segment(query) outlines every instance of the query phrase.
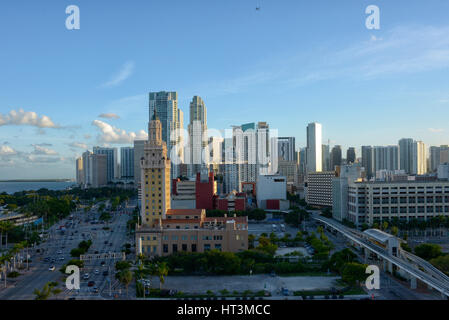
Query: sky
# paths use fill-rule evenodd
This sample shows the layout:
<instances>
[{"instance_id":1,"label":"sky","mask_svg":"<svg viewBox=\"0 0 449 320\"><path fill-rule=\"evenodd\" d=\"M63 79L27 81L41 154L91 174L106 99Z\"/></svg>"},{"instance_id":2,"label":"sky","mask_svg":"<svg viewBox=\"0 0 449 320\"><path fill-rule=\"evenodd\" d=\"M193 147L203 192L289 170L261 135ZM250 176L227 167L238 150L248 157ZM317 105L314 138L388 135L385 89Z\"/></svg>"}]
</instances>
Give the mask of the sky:
<instances>
[{"instance_id":1,"label":"sky","mask_svg":"<svg viewBox=\"0 0 449 320\"><path fill-rule=\"evenodd\" d=\"M184 127L189 121L189 103L194 95L202 96L207 108L209 129L221 130L249 122L265 121L282 136L295 136L297 148L306 146L306 124L317 121L323 124L323 142L356 148L359 157L361 145L392 145L405 137L423 141L428 145L449 144L449 2L445 0L414 1L360 0L306 0L166 0L162 1L46 0L5 0L0 2L0 179L75 178L75 158L95 145L119 147L132 145L133 139L146 137L148 117L148 92L153 91L178 91L178 106L184 111ZM374 4L380 8L380 30L367 29L365 8ZM66 8L76 4L80 10L80 30L66 29Z\"/></svg>"}]
</instances>

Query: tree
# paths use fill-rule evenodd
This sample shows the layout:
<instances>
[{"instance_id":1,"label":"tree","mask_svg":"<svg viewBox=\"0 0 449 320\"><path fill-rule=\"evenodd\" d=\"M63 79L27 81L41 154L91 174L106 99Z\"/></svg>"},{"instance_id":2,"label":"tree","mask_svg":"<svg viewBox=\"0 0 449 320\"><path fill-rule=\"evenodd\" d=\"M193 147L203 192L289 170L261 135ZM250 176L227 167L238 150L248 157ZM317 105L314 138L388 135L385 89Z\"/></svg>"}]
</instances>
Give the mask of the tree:
<instances>
[{"instance_id":1,"label":"tree","mask_svg":"<svg viewBox=\"0 0 449 320\"><path fill-rule=\"evenodd\" d=\"M162 286L165 282L165 277L168 275L169 269L166 263L164 262L157 264L157 268L156 271L160 281L160 290L162 290Z\"/></svg>"},{"instance_id":2,"label":"tree","mask_svg":"<svg viewBox=\"0 0 449 320\"><path fill-rule=\"evenodd\" d=\"M429 261L432 264L440 270L448 275L449 275L449 255L443 255L445 256L440 256Z\"/></svg>"},{"instance_id":3,"label":"tree","mask_svg":"<svg viewBox=\"0 0 449 320\"><path fill-rule=\"evenodd\" d=\"M36 295L35 300L46 300L52 295L56 295L58 294L63 290L56 288L57 284L56 282L49 282L45 284L42 290L35 289L33 293Z\"/></svg>"},{"instance_id":4,"label":"tree","mask_svg":"<svg viewBox=\"0 0 449 320\"><path fill-rule=\"evenodd\" d=\"M423 244L416 246L414 250L416 255L428 261L432 259L436 258L442 255L442 247L436 244L423 243Z\"/></svg>"},{"instance_id":5,"label":"tree","mask_svg":"<svg viewBox=\"0 0 449 320\"><path fill-rule=\"evenodd\" d=\"M125 261L117 261L115 266L116 270L121 271L123 271L128 269L132 266L131 265L129 262Z\"/></svg>"},{"instance_id":6,"label":"tree","mask_svg":"<svg viewBox=\"0 0 449 320\"><path fill-rule=\"evenodd\" d=\"M391 228L391 234L395 236L397 236L399 232L399 231L398 227L394 226L392 227Z\"/></svg>"},{"instance_id":7,"label":"tree","mask_svg":"<svg viewBox=\"0 0 449 320\"><path fill-rule=\"evenodd\" d=\"M253 248L254 248L255 235L253 234L249 234L248 237L248 245L250 249Z\"/></svg>"},{"instance_id":8,"label":"tree","mask_svg":"<svg viewBox=\"0 0 449 320\"><path fill-rule=\"evenodd\" d=\"M133 274L132 273L129 269L125 269L125 270L120 271L117 275L118 280L126 287L127 295L128 297L128 288L133 278Z\"/></svg>"},{"instance_id":9,"label":"tree","mask_svg":"<svg viewBox=\"0 0 449 320\"><path fill-rule=\"evenodd\" d=\"M342 275L341 273L342 279L343 281L351 285L355 285L361 281L365 280L367 278L366 269L367 266L365 265L354 262L350 262L350 263L345 264L342 269Z\"/></svg>"}]
</instances>

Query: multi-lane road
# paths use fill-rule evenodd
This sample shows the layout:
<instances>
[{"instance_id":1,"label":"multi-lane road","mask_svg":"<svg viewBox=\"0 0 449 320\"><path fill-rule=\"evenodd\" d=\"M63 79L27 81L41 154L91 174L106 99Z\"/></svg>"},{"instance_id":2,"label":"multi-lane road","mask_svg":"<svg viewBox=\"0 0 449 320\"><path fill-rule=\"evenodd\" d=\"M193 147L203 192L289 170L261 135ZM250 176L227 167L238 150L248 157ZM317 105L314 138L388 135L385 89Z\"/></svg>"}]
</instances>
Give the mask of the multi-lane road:
<instances>
[{"instance_id":1,"label":"multi-lane road","mask_svg":"<svg viewBox=\"0 0 449 320\"><path fill-rule=\"evenodd\" d=\"M13 286L0 290L0 299L15 300L28 300L36 298L33 292L36 288L41 290L47 282L58 282L58 288L63 291L52 299L104 299L113 298L119 289L119 285L115 278L115 260L93 260L89 262L85 261L85 266L81 270L80 290L67 290L63 279L67 277L58 270L71 259L70 251L78 246L82 240L92 240L92 244L87 254L117 252L121 252L125 243L133 244L134 240L127 234L126 224L135 206L128 206L111 214L112 218L108 223L92 224L92 220L97 220L99 216L94 206L90 212L76 211L73 215L73 220L65 219L48 229L48 239L31 252L31 258L30 271L19 277ZM63 234L58 230L60 225L66 225L67 222L72 222ZM82 278L85 273L89 275L88 279ZM54 271L49 270L52 266L56 267ZM95 282L88 286L89 281ZM103 230L106 226L109 230ZM49 261L44 260L49 257Z\"/></svg>"}]
</instances>

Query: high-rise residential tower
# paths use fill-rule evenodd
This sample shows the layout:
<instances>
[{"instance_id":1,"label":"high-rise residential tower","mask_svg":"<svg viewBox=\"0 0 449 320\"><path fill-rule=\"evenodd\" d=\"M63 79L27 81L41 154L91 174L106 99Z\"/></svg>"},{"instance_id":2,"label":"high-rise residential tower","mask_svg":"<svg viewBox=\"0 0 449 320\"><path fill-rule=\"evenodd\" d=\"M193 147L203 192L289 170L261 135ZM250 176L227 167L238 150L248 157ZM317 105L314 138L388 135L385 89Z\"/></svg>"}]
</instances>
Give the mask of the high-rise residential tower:
<instances>
[{"instance_id":1,"label":"high-rise residential tower","mask_svg":"<svg viewBox=\"0 0 449 320\"><path fill-rule=\"evenodd\" d=\"M404 138L400 140L399 141L399 152L400 170L404 170L406 174L412 174L413 172L413 146L414 142L413 139L409 138Z\"/></svg>"},{"instance_id":2,"label":"high-rise residential tower","mask_svg":"<svg viewBox=\"0 0 449 320\"><path fill-rule=\"evenodd\" d=\"M123 147L120 149L121 159L120 157L121 177L123 179L134 179L134 148L132 147Z\"/></svg>"},{"instance_id":3,"label":"high-rise residential tower","mask_svg":"<svg viewBox=\"0 0 449 320\"><path fill-rule=\"evenodd\" d=\"M93 148L93 153L96 154L103 154L107 156L107 172L106 176L107 182L111 182L115 180L118 160L117 157L117 148L113 148L99 147L98 146Z\"/></svg>"},{"instance_id":4,"label":"high-rise residential tower","mask_svg":"<svg viewBox=\"0 0 449 320\"><path fill-rule=\"evenodd\" d=\"M190 177L196 176L201 170L203 159L203 154L207 145L207 110L204 102L202 98L195 95L190 103L190 122L188 126L189 137L188 150L187 154L189 159L185 159L188 165L188 172Z\"/></svg>"},{"instance_id":5,"label":"high-rise residential tower","mask_svg":"<svg viewBox=\"0 0 449 320\"><path fill-rule=\"evenodd\" d=\"M295 138L293 137L278 137L277 140L278 152L278 156L281 160L292 162L290 161L295 161Z\"/></svg>"},{"instance_id":6,"label":"high-rise residential tower","mask_svg":"<svg viewBox=\"0 0 449 320\"><path fill-rule=\"evenodd\" d=\"M150 92L149 97L149 110L150 120L156 110L157 113L162 126L162 139L167 145L167 157L172 160L171 173L172 178L176 178L178 174L178 165L181 161L181 156L182 152L181 143L182 135L180 131L182 131L180 118L181 114L178 110L178 96L177 92L170 92L162 91L160 92Z\"/></svg>"}]
</instances>

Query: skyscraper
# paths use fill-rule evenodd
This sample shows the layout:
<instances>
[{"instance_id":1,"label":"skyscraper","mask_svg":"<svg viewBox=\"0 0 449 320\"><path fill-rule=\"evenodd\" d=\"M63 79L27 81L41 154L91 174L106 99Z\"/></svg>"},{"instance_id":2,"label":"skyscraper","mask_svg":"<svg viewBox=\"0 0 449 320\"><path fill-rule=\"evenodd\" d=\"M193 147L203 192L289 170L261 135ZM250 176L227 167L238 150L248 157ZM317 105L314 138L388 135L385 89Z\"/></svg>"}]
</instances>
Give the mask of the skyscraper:
<instances>
[{"instance_id":1,"label":"skyscraper","mask_svg":"<svg viewBox=\"0 0 449 320\"><path fill-rule=\"evenodd\" d=\"M126 179L134 179L134 148L130 147L123 147L120 149L121 157L120 163L121 171L121 178Z\"/></svg>"},{"instance_id":2,"label":"skyscraper","mask_svg":"<svg viewBox=\"0 0 449 320\"><path fill-rule=\"evenodd\" d=\"M142 192L141 209L141 220L144 227L154 228L158 225L161 218L165 218L165 213L170 207L170 160L167 155L167 146L165 142L162 138L162 124L155 110L153 115L149 124L148 136L148 140L145 144L144 149L144 156L141 160L141 188ZM154 236L157 238L159 233L156 229ZM149 240L152 241L152 236ZM157 246L156 241L154 246Z\"/></svg>"},{"instance_id":3,"label":"skyscraper","mask_svg":"<svg viewBox=\"0 0 449 320\"><path fill-rule=\"evenodd\" d=\"M134 163L134 182L135 188L138 188L140 184L140 172L141 174L140 166L140 162L142 157L144 157L144 150L145 140L134 140L134 149L133 147L134 153L133 157Z\"/></svg>"},{"instance_id":4,"label":"skyscraper","mask_svg":"<svg viewBox=\"0 0 449 320\"><path fill-rule=\"evenodd\" d=\"M374 146L373 149L373 163L374 173L380 170L387 170L392 171L399 170L399 150L398 146Z\"/></svg>"},{"instance_id":5,"label":"skyscraper","mask_svg":"<svg viewBox=\"0 0 449 320\"><path fill-rule=\"evenodd\" d=\"M332 148L330 159L331 160L331 164L330 171L336 170L335 169L336 166L341 166L342 164L342 150L340 145L337 145Z\"/></svg>"},{"instance_id":6,"label":"skyscraper","mask_svg":"<svg viewBox=\"0 0 449 320\"><path fill-rule=\"evenodd\" d=\"M314 122L307 125L307 151L306 169L307 173L314 172L318 172L322 171L322 124Z\"/></svg>"},{"instance_id":7,"label":"skyscraper","mask_svg":"<svg viewBox=\"0 0 449 320\"><path fill-rule=\"evenodd\" d=\"M99 147L98 146L93 148L93 153L96 154L103 154L107 155L107 174L106 176L107 182L111 182L115 180L118 160L117 157L117 148L113 148Z\"/></svg>"},{"instance_id":8,"label":"skyscraper","mask_svg":"<svg viewBox=\"0 0 449 320\"><path fill-rule=\"evenodd\" d=\"M374 175L374 170L373 161L374 163L373 154L373 148L370 146L363 146L361 147L362 153L362 165L365 169L367 179L371 179Z\"/></svg>"},{"instance_id":9,"label":"skyscraper","mask_svg":"<svg viewBox=\"0 0 449 320\"><path fill-rule=\"evenodd\" d=\"M409 138L404 138L400 140L399 141L399 152L400 170L404 170L406 174L412 174L413 172L413 143L414 143L413 139Z\"/></svg>"},{"instance_id":10,"label":"skyscraper","mask_svg":"<svg viewBox=\"0 0 449 320\"><path fill-rule=\"evenodd\" d=\"M413 143L412 158L412 173L414 174L421 175L427 173L427 155L426 148L425 144L421 141L416 141Z\"/></svg>"},{"instance_id":11,"label":"skyscraper","mask_svg":"<svg viewBox=\"0 0 449 320\"><path fill-rule=\"evenodd\" d=\"M76 159L76 181L78 185L83 185L85 184L84 179L83 161L83 159L84 158L80 157Z\"/></svg>"},{"instance_id":12,"label":"skyscraper","mask_svg":"<svg viewBox=\"0 0 449 320\"><path fill-rule=\"evenodd\" d=\"M178 171L178 165L181 161L180 156L180 152L182 155L181 144L181 122L179 118L181 114L178 110L178 96L177 92L168 92L163 91L159 92L150 92L149 97L149 110L150 120L153 115L155 110L156 111L162 126L162 139L167 145L167 156L172 160L171 173L172 178L176 178Z\"/></svg>"},{"instance_id":13,"label":"skyscraper","mask_svg":"<svg viewBox=\"0 0 449 320\"><path fill-rule=\"evenodd\" d=\"M347 149L346 162L348 164L356 163L355 162L356 158L356 154L355 149L354 147L350 147Z\"/></svg>"},{"instance_id":14,"label":"skyscraper","mask_svg":"<svg viewBox=\"0 0 449 320\"><path fill-rule=\"evenodd\" d=\"M294 161L295 159L295 138L293 137L278 137L277 139L278 153L278 157L286 161Z\"/></svg>"},{"instance_id":15,"label":"skyscraper","mask_svg":"<svg viewBox=\"0 0 449 320\"><path fill-rule=\"evenodd\" d=\"M207 145L207 110L204 102L201 97L195 95L190 103L190 122L188 128L189 135L188 154L189 159L187 159L189 172L189 176L193 177L199 172L201 171L201 167L203 160L202 156L205 149Z\"/></svg>"},{"instance_id":16,"label":"skyscraper","mask_svg":"<svg viewBox=\"0 0 449 320\"><path fill-rule=\"evenodd\" d=\"M323 144L322 147L322 171L329 171L330 169L330 147L327 143L327 145Z\"/></svg>"}]
</instances>

